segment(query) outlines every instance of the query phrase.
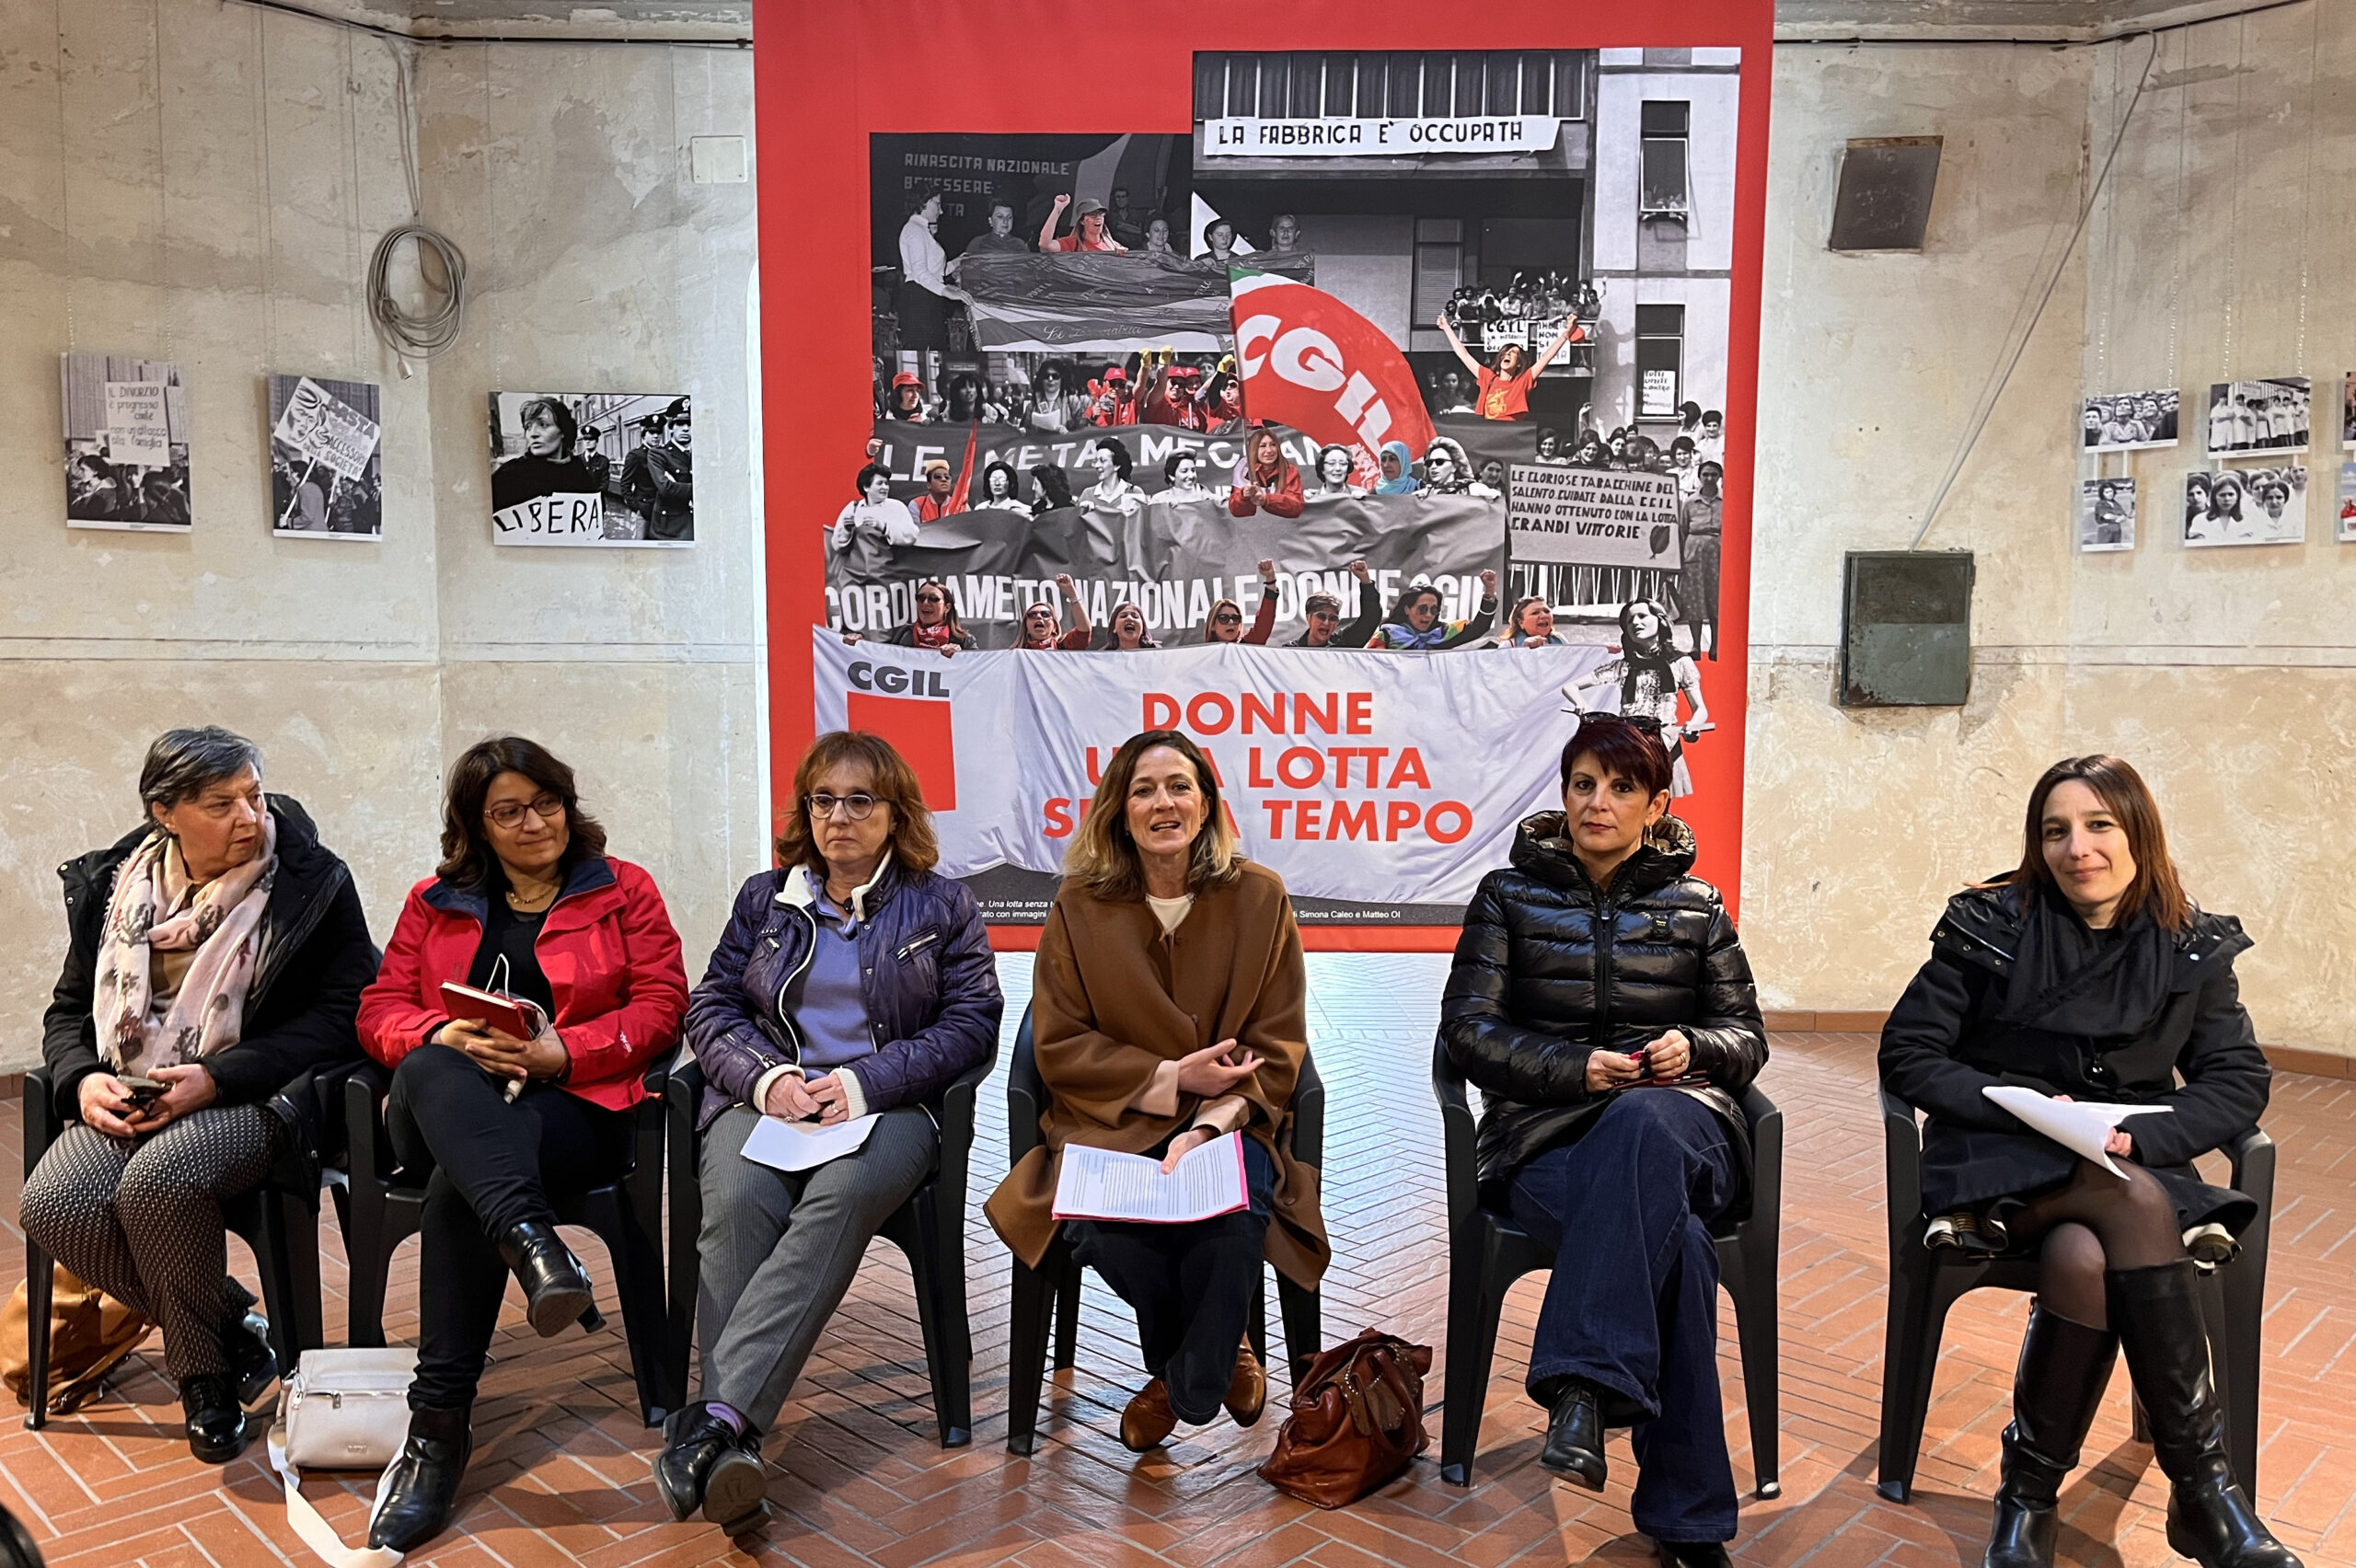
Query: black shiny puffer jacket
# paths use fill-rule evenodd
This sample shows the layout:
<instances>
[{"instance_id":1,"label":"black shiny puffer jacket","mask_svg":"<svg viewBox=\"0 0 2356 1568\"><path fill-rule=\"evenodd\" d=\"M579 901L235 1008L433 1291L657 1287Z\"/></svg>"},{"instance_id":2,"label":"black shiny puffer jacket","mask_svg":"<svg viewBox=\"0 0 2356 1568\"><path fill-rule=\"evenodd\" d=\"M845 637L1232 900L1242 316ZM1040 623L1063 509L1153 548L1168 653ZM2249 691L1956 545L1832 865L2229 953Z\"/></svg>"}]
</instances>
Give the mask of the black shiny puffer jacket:
<instances>
[{"instance_id":1,"label":"black shiny puffer jacket","mask_svg":"<svg viewBox=\"0 0 2356 1568\"><path fill-rule=\"evenodd\" d=\"M1666 816L1600 893L1572 852L1560 811L1523 821L1507 868L1488 873L1469 906L1441 1005L1440 1040L1455 1066L1484 1096L1476 1156L1484 1193L1493 1197L1521 1166L1548 1147L1577 1139L1611 1099L1585 1087L1588 1057L1596 1049L1632 1053L1673 1027L1692 1043L1692 1068L1709 1080L1664 1091L1693 1094L1718 1114L1749 1163L1748 1128L1737 1100L1764 1065L1768 1051L1748 962L1717 890L1689 873L1696 853L1690 827ZM1747 1190L1735 1212L1747 1213Z\"/></svg>"}]
</instances>

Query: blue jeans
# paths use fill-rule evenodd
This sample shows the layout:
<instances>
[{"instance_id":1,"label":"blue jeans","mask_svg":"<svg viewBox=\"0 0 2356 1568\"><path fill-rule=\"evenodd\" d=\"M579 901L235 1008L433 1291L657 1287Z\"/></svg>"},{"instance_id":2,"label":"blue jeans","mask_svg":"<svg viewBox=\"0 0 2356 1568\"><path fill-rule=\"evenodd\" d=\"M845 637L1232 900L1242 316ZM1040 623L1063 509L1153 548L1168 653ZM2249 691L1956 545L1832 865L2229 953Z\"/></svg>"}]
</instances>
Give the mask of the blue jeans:
<instances>
[{"instance_id":1,"label":"blue jeans","mask_svg":"<svg viewBox=\"0 0 2356 1568\"><path fill-rule=\"evenodd\" d=\"M1723 1543L1736 1534L1737 1499L1726 1443L1715 1356L1717 1265L1707 1226L1737 1198L1742 1178L1742 1158L1718 1116L1694 1097L1662 1088L1622 1091L1577 1142L1547 1149L1514 1175L1510 1202L1516 1222L1557 1255L1533 1338L1528 1383L1541 1403L1553 1380L1572 1376L1600 1387L1606 1424L1628 1424L1639 1471L1630 1510L1637 1528L1659 1540Z\"/></svg>"},{"instance_id":2,"label":"blue jeans","mask_svg":"<svg viewBox=\"0 0 2356 1568\"><path fill-rule=\"evenodd\" d=\"M1194 1223L1166 1224L1072 1220L1065 1225L1078 1262L1095 1270L1138 1316L1143 1365L1149 1375L1163 1378L1174 1413L1192 1425L1215 1420L1231 1383L1238 1353L1264 1278L1265 1244L1276 1174L1273 1159L1257 1139L1242 1138L1248 1208Z\"/></svg>"}]
</instances>

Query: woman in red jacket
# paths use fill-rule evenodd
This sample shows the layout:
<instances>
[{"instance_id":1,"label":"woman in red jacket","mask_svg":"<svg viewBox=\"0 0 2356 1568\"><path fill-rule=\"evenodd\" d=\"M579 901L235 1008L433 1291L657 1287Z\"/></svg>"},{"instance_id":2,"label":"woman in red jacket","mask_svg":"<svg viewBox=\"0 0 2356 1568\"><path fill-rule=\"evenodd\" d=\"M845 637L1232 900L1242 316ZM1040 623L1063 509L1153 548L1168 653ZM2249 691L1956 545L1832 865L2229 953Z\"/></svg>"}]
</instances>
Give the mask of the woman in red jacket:
<instances>
[{"instance_id":1,"label":"woman in red jacket","mask_svg":"<svg viewBox=\"0 0 2356 1568\"><path fill-rule=\"evenodd\" d=\"M396 1072L386 1114L394 1151L404 1170L431 1171L421 1227L421 1338L409 1435L371 1526L370 1546L410 1551L446 1526L471 1449L470 1409L511 1270L525 1287L531 1324L545 1338L578 1319L595 1300L586 1274L558 1236L549 1186L587 1187L616 1179L628 1163L633 1107L648 1065L676 1045L687 997L679 940L653 880L641 868L605 855L606 832L580 808L572 770L533 742L508 736L477 744L454 765L445 797L442 864L410 893L375 980L361 997L357 1029L365 1050ZM445 981L514 997L536 1029L529 1038L451 1015Z\"/></svg>"},{"instance_id":2,"label":"woman in red jacket","mask_svg":"<svg viewBox=\"0 0 2356 1568\"><path fill-rule=\"evenodd\" d=\"M1264 508L1274 516L1299 518L1304 507L1304 493L1299 469L1284 453L1274 432L1261 426L1252 431L1246 440L1246 458L1237 468L1228 507L1232 516L1246 517Z\"/></svg>"}]
</instances>

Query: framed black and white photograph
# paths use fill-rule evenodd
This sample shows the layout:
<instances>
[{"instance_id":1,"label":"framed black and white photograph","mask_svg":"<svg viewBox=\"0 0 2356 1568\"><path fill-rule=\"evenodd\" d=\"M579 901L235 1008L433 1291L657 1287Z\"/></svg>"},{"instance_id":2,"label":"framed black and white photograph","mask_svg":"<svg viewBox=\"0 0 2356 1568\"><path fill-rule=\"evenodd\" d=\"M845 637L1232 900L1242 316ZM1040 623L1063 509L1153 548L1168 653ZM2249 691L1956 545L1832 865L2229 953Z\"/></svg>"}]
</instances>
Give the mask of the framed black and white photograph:
<instances>
[{"instance_id":1,"label":"framed black and white photograph","mask_svg":"<svg viewBox=\"0 0 2356 1568\"><path fill-rule=\"evenodd\" d=\"M689 548L695 541L692 421L689 397L672 394L493 392L489 398L494 543L525 546Z\"/></svg>"},{"instance_id":2,"label":"framed black and white photograph","mask_svg":"<svg viewBox=\"0 0 2356 1568\"><path fill-rule=\"evenodd\" d=\"M2304 467L2286 467L2196 471L2186 476L2184 542L2187 547L2294 544L2304 539L2307 476Z\"/></svg>"},{"instance_id":3,"label":"framed black and white photograph","mask_svg":"<svg viewBox=\"0 0 2356 1568\"><path fill-rule=\"evenodd\" d=\"M2339 466L2337 501L2338 541L2343 543L2356 543L2356 462Z\"/></svg>"},{"instance_id":4,"label":"framed black and white photograph","mask_svg":"<svg viewBox=\"0 0 2356 1568\"><path fill-rule=\"evenodd\" d=\"M2310 444L2311 384L2304 376L2213 384L2211 388L2208 414L2207 451L2211 455L2304 452Z\"/></svg>"},{"instance_id":5,"label":"framed black and white photograph","mask_svg":"<svg viewBox=\"0 0 2356 1568\"><path fill-rule=\"evenodd\" d=\"M2356 449L2356 372L2342 378L2341 444L2344 448Z\"/></svg>"},{"instance_id":6,"label":"framed black and white photograph","mask_svg":"<svg viewBox=\"0 0 2356 1568\"><path fill-rule=\"evenodd\" d=\"M283 536L371 541L381 538L383 525L380 389L376 384L276 374L269 378L273 533Z\"/></svg>"},{"instance_id":7,"label":"framed black and white photograph","mask_svg":"<svg viewBox=\"0 0 2356 1568\"><path fill-rule=\"evenodd\" d=\"M2131 551L2135 546L2136 480L2121 478L2082 480L2077 524L2077 540L2080 552Z\"/></svg>"},{"instance_id":8,"label":"framed black and white photograph","mask_svg":"<svg viewBox=\"0 0 2356 1568\"><path fill-rule=\"evenodd\" d=\"M192 525L188 400L179 365L132 356L68 353L61 356L66 515L69 527L118 530L187 532Z\"/></svg>"},{"instance_id":9,"label":"framed black and white photograph","mask_svg":"<svg viewBox=\"0 0 2356 1568\"><path fill-rule=\"evenodd\" d=\"M2131 451L2174 446L2178 441L2179 392L2176 387L2089 398L2083 404L2083 448L2089 452Z\"/></svg>"}]
</instances>

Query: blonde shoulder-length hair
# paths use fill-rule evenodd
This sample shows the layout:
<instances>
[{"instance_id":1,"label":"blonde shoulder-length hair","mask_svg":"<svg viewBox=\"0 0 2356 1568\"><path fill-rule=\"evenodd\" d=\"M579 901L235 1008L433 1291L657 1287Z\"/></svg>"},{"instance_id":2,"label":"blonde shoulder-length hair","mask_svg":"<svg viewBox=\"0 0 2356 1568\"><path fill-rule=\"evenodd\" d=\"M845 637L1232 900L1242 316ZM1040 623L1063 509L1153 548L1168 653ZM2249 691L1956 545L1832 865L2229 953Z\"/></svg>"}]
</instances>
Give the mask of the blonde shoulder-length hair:
<instances>
[{"instance_id":1,"label":"blonde shoulder-length hair","mask_svg":"<svg viewBox=\"0 0 2356 1568\"><path fill-rule=\"evenodd\" d=\"M1193 740L1175 731L1157 730L1139 733L1123 744L1105 765L1096 793L1065 855L1065 876L1095 897L1110 902L1136 902L1145 898L1146 889L1140 856L1126 823L1126 802L1139 759L1149 750L1163 746L1181 754L1191 765L1205 802L1205 821L1193 844L1188 876L1190 894L1232 881L1241 874L1241 854L1222 801L1218 778L1207 756Z\"/></svg>"}]
</instances>

